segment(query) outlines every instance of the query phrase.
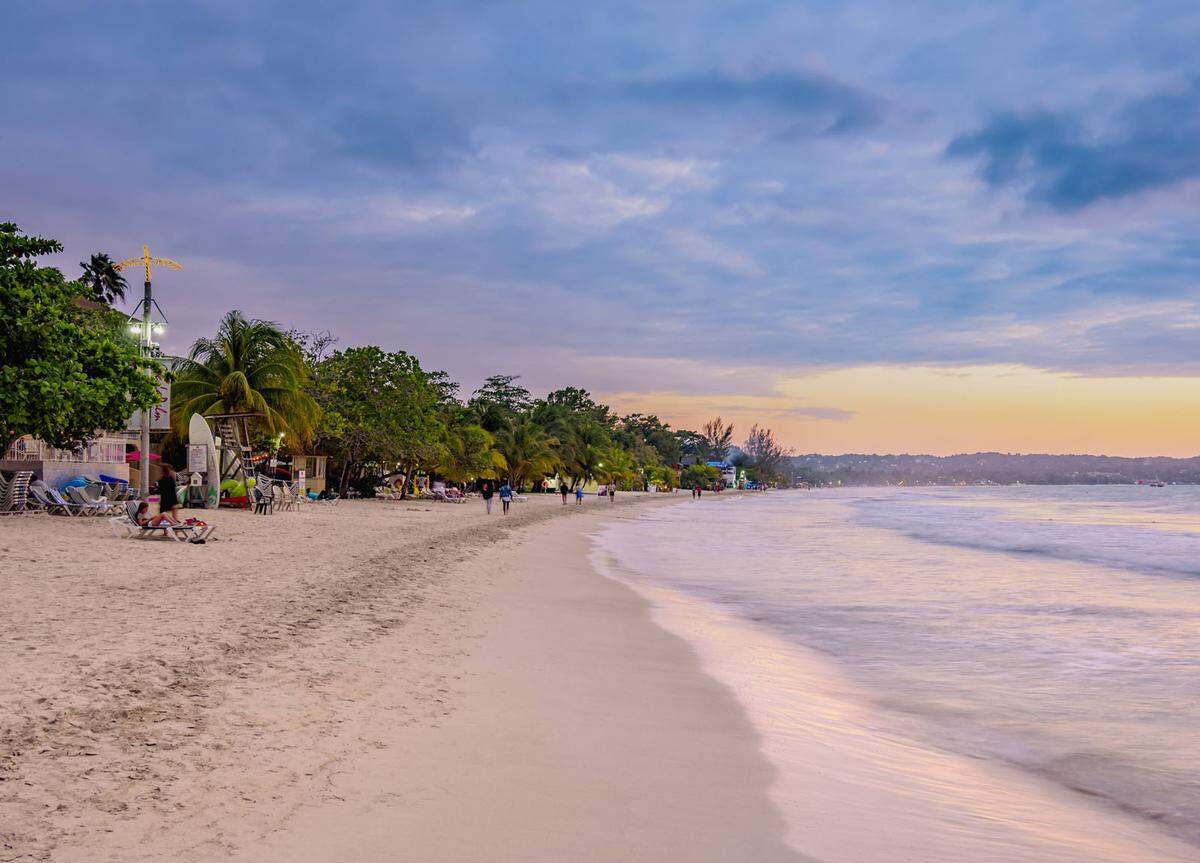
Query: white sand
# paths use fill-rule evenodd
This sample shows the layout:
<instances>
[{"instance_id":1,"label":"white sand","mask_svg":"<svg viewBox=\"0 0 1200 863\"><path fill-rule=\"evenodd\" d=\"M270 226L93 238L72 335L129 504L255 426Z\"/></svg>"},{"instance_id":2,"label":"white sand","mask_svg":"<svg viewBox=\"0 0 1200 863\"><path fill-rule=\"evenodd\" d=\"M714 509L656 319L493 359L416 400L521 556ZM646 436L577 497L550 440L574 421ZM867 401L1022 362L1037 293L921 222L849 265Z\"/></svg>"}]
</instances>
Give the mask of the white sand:
<instances>
[{"instance_id":1,"label":"white sand","mask_svg":"<svg viewBox=\"0 0 1200 863\"><path fill-rule=\"evenodd\" d=\"M0 521L0 705L0 859L76 860L357 859L397 859L397 844L427 851L405 859L557 859L568 842L583 859L610 859L615 842L621 859L657 859L655 849L678 847L687 859L745 859L731 848L756 848L755 859L773 859L783 829L764 792L770 777L748 725L728 693L704 676L683 644L650 623L643 603L622 587L594 576L587 564L581 528L624 511L638 496L625 494L613 506L590 497L582 511L536 495L507 518L483 515L482 505L351 502L265 517L227 510L211 514L219 540L200 547L111 538L103 522L40 516ZM565 515L540 545L501 543L512 529ZM373 834L378 841L348 857L334 848ZM320 846L305 828L316 822L336 846Z\"/></svg>"},{"instance_id":2,"label":"white sand","mask_svg":"<svg viewBox=\"0 0 1200 863\"><path fill-rule=\"evenodd\" d=\"M337 770L324 801L305 807L266 842L246 846L238 861L390 861L403 848L404 859L451 861L765 861L801 860L782 843L783 824L765 794L773 773L757 752L757 740L731 694L700 672L694 655L686 645L650 623L646 604L626 587L596 576L587 563L588 544L578 524L565 520L531 530L525 542L500 548L472 567L472 578L493 578L504 586L489 598L471 629L480 637L467 663L459 706L439 723L383 733L386 748L357 757Z\"/></svg>"}]
</instances>

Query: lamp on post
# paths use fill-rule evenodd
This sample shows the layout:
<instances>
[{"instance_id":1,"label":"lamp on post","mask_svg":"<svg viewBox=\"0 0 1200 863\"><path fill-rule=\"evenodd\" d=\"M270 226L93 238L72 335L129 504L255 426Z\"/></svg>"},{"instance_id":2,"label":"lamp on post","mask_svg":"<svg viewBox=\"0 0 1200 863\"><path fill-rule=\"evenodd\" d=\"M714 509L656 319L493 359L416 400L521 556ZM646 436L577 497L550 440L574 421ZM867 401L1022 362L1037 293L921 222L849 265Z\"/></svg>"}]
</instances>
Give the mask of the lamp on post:
<instances>
[{"instance_id":1,"label":"lamp on post","mask_svg":"<svg viewBox=\"0 0 1200 863\"><path fill-rule=\"evenodd\" d=\"M148 246L144 244L142 258L131 258L114 265L119 269L141 265L144 269L144 295L140 311L130 315L130 332L138 337L143 358L157 358L163 354L152 336L165 332L166 316L153 298L151 278L152 266L163 266L177 270L183 269L180 264L168 259L154 258L149 255ZM150 415L148 410L142 410L140 419L139 470L139 496L144 500L149 493ZM154 321L154 309L162 318Z\"/></svg>"}]
</instances>

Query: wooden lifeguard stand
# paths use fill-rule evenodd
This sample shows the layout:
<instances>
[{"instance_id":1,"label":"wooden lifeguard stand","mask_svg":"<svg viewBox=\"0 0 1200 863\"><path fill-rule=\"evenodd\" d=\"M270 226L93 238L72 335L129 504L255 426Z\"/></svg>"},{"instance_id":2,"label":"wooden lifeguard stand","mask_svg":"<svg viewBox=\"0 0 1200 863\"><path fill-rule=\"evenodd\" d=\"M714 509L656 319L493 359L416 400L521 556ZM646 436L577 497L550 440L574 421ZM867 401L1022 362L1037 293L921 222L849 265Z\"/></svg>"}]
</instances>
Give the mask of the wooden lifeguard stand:
<instances>
[{"instance_id":1,"label":"wooden lifeguard stand","mask_svg":"<svg viewBox=\"0 0 1200 863\"><path fill-rule=\"evenodd\" d=\"M245 497L240 504L247 508L252 507L251 481L254 475L252 464L251 425L252 421L264 415L256 413L238 413L235 414L214 415L206 417L212 427L214 436L218 441L221 482L230 479L241 482L245 491ZM236 499L228 500L228 505L237 506Z\"/></svg>"}]
</instances>

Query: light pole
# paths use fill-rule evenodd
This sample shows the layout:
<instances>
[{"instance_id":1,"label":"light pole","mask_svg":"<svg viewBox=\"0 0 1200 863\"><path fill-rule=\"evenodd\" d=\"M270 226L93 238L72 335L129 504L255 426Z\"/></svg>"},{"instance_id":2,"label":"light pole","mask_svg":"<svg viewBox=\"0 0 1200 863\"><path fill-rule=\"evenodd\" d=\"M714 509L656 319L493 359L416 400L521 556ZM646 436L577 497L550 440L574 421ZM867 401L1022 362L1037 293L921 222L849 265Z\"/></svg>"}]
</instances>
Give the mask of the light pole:
<instances>
[{"instance_id":1,"label":"light pole","mask_svg":"<svg viewBox=\"0 0 1200 863\"><path fill-rule=\"evenodd\" d=\"M165 315L152 297L151 266L164 266L177 270L183 269L181 265L172 260L150 257L147 245L143 245L143 257L125 260L115 265L117 269L141 265L145 272L144 289L140 322L134 315L130 315L131 331L138 332L141 351L143 358L158 358L162 353L152 337L155 331L161 332L167 323ZM139 470L139 498L145 500L149 493L149 458L151 421L149 410L143 409L140 416ZM160 323L153 320L153 308L157 308L163 319Z\"/></svg>"}]
</instances>

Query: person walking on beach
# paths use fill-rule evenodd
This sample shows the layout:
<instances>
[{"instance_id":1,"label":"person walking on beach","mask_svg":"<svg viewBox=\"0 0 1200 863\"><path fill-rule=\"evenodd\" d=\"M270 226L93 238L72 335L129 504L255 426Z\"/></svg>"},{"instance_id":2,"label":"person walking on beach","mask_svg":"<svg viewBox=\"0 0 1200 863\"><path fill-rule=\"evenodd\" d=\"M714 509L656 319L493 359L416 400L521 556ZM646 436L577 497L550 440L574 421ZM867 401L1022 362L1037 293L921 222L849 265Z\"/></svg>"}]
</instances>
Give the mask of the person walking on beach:
<instances>
[{"instance_id":1,"label":"person walking on beach","mask_svg":"<svg viewBox=\"0 0 1200 863\"><path fill-rule=\"evenodd\" d=\"M610 483L608 486L607 493L609 498L609 502L611 503L615 502L615 495L616 487L615 483Z\"/></svg>"},{"instance_id":2,"label":"person walking on beach","mask_svg":"<svg viewBox=\"0 0 1200 863\"><path fill-rule=\"evenodd\" d=\"M493 499L493 487L490 481L484 481L481 486L481 495L485 503L486 513L490 515L492 511Z\"/></svg>"},{"instance_id":3,"label":"person walking on beach","mask_svg":"<svg viewBox=\"0 0 1200 863\"><path fill-rule=\"evenodd\" d=\"M507 515L513 498L513 489L506 480L499 490L499 495L502 505L502 510L503 514Z\"/></svg>"},{"instance_id":4,"label":"person walking on beach","mask_svg":"<svg viewBox=\"0 0 1200 863\"><path fill-rule=\"evenodd\" d=\"M565 507L568 498L569 490L566 484L560 481L560 490L562 503Z\"/></svg>"},{"instance_id":5,"label":"person walking on beach","mask_svg":"<svg viewBox=\"0 0 1200 863\"><path fill-rule=\"evenodd\" d=\"M583 500L584 494L582 484L581 484L576 487L575 491L576 505L581 507Z\"/></svg>"}]
</instances>

